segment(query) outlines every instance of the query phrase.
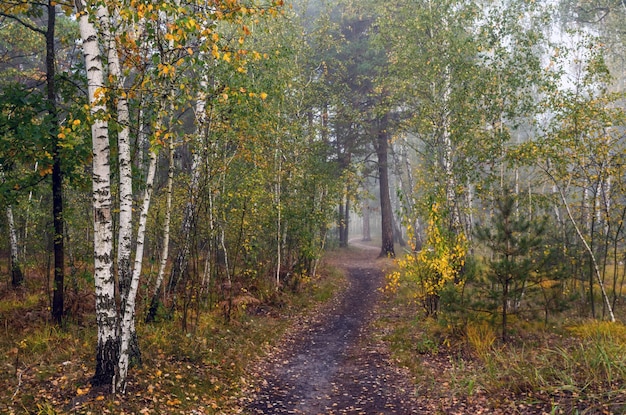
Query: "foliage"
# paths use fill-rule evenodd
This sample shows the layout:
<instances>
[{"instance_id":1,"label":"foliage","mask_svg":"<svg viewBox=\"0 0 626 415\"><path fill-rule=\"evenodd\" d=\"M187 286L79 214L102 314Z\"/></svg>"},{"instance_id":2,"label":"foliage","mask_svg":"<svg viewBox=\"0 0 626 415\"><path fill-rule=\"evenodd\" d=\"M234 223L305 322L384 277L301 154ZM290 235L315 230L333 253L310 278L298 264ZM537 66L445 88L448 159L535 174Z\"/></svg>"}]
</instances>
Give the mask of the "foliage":
<instances>
[{"instance_id":1,"label":"foliage","mask_svg":"<svg viewBox=\"0 0 626 415\"><path fill-rule=\"evenodd\" d=\"M477 239L488 246L493 256L488 262L489 267L488 280L484 286L489 292L489 296L493 301L491 306L493 310L501 309L502 340L507 340L507 315L512 310L517 310L525 294L531 273L540 267L533 256L535 250L541 243L541 237L544 231L544 223L537 221L530 221L523 217L521 213L515 209L516 199L510 192L504 189L501 196L495 201L495 208L491 223L487 226L476 227Z\"/></svg>"},{"instance_id":2,"label":"foliage","mask_svg":"<svg viewBox=\"0 0 626 415\"><path fill-rule=\"evenodd\" d=\"M443 289L447 286L454 286L460 289L464 283L462 272L467 251L467 243L463 233L457 235L449 231L446 225L446 212L438 202L433 202L430 207L426 241L419 253L414 250L397 260L399 270L392 273L388 276L389 282L388 286L391 290L397 287L401 279L405 279L413 284L415 288L415 297L423 306L428 315L436 315L439 310L439 300Z\"/></svg>"},{"instance_id":3,"label":"foliage","mask_svg":"<svg viewBox=\"0 0 626 415\"><path fill-rule=\"evenodd\" d=\"M46 408L51 414L74 413L103 413L110 412L187 414L194 411L210 414L231 414L241 410L238 398L255 380L246 377L247 369L267 353L293 321L294 316L312 311L318 305L331 299L345 283L345 277L334 268L324 266L315 279L303 285L299 293L284 293L280 307L264 305L258 309L252 308L242 311L237 320L228 324L223 321L219 307L204 313L189 332L182 332L177 319L153 325L138 325L138 332L146 365L132 371L129 381L129 392L123 396L109 396L100 389L91 387L88 379L94 346L93 299L88 286L80 290L76 318L80 312L80 321L68 321L64 328L50 326L40 318L46 311L46 304L41 301L45 279L28 275L34 294L26 296L2 291L3 298L0 302L0 319L9 331L0 335L0 361L7 369L0 374L0 380L7 386L0 394L0 413L31 414L35 408Z\"/></svg>"},{"instance_id":4,"label":"foliage","mask_svg":"<svg viewBox=\"0 0 626 415\"><path fill-rule=\"evenodd\" d=\"M624 357L624 326L620 323L591 321L573 322L561 315L548 326L535 322L513 321L510 328L517 333L513 341L503 345L496 342L497 335L492 325L472 313L463 331L459 333L452 327L415 315L419 312L412 303L412 288L403 282L396 292L387 292L386 311L377 323L390 346L392 357L399 360L415 377L415 388L438 408L454 408L458 405L484 407L487 412L510 411L525 413L532 411L561 414L581 412L589 409L619 413L626 403L626 392L623 387L625 372ZM433 344L428 353L422 354L418 345Z\"/></svg>"}]
</instances>

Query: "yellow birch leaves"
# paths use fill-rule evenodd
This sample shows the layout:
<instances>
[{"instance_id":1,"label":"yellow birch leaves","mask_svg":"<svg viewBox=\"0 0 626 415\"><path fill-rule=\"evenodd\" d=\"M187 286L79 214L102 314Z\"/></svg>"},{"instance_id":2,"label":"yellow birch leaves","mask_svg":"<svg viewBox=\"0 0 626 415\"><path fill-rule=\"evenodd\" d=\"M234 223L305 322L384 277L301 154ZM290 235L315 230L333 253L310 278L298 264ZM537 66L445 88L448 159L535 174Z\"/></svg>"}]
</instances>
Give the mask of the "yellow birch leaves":
<instances>
[{"instance_id":1,"label":"yellow birch leaves","mask_svg":"<svg viewBox=\"0 0 626 415\"><path fill-rule=\"evenodd\" d=\"M438 296L442 289L448 284L453 284L459 280L461 270L464 264L467 251L467 240L463 232L454 233L448 230L444 225L445 212L443 212L439 203L435 202L430 207L426 237L426 241L422 249L416 252L414 245L411 252L396 260L399 270L388 275L386 289L394 292L404 280L413 287L415 298L421 301L433 296Z\"/></svg>"}]
</instances>

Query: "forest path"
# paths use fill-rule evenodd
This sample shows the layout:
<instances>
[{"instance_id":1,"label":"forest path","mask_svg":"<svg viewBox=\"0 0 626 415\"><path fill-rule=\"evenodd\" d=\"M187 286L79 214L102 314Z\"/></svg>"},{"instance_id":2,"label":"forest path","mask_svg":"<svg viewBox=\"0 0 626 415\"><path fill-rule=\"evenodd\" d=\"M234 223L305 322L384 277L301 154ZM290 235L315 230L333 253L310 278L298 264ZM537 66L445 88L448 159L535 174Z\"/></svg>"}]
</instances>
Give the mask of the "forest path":
<instances>
[{"instance_id":1,"label":"forest path","mask_svg":"<svg viewBox=\"0 0 626 415\"><path fill-rule=\"evenodd\" d=\"M414 414L418 412L408 374L395 366L391 361L385 344L373 336L372 322L381 301L379 289L384 283L383 260L376 259L380 249L354 243L351 249L341 251L331 259L331 263L345 270L348 281L348 288L318 314L312 316L283 340L275 352L254 369L256 379L262 379L246 407L246 412L250 414L364 414L368 415L391 414Z\"/></svg>"}]
</instances>

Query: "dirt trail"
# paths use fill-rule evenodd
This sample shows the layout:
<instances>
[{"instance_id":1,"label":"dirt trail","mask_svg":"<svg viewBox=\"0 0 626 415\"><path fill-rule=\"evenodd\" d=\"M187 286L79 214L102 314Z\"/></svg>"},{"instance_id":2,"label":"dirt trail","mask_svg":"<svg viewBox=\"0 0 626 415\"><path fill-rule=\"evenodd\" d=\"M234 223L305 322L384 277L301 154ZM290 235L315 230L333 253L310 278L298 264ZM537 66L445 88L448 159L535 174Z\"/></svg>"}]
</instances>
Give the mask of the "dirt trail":
<instances>
[{"instance_id":1,"label":"dirt trail","mask_svg":"<svg viewBox=\"0 0 626 415\"><path fill-rule=\"evenodd\" d=\"M380 300L379 288L384 280L380 265L376 260L378 249L364 249L347 251L342 255L338 265L346 269L349 282L348 288L335 302L291 336L284 340L276 353L255 370L257 378L263 380L258 390L247 406L247 414L374 414L418 414L407 374L391 365L385 345L375 340L370 325Z\"/></svg>"}]
</instances>

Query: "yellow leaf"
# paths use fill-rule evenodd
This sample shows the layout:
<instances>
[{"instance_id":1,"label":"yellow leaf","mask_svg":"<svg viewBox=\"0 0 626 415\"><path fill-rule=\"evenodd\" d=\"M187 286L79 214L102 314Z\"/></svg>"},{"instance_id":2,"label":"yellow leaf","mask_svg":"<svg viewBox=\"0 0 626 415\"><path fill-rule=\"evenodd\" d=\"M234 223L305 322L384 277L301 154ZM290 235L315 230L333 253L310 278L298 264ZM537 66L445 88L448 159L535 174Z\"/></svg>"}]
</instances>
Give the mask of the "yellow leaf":
<instances>
[{"instance_id":1,"label":"yellow leaf","mask_svg":"<svg viewBox=\"0 0 626 415\"><path fill-rule=\"evenodd\" d=\"M161 370L157 370L156 372L156 376L159 377L162 375L162 371Z\"/></svg>"},{"instance_id":2,"label":"yellow leaf","mask_svg":"<svg viewBox=\"0 0 626 415\"><path fill-rule=\"evenodd\" d=\"M268 94L264 92L260 93L260 97L263 101L264 100L267 98Z\"/></svg>"},{"instance_id":3,"label":"yellow leaf","mask_svg":"<svg viewBox=\"0 0 626 415\"><path fill-rule=\"evenodd\" d=\"M105 399L103 395L98 395L100 396L97 396L95 400L98 401L103 401Z\"/></svg>"},{"instance_id":4,"label":"yellow leaf","mask_svg":"<svg viewBox=\"0 0 626 415\"><path fill-rule=\"evenodd\" d=\"M52 174L52 167L50 166L46 166L48 167L41 168L39 171L39 175L42 177Z\"/></svg>"},{"instance_id":5,"label":"yellow leaf","mask_svg":"<svg viewBox=\"0 0 626 415\"><path fill-rule=\"evenodd\" d=\"M194 52L193 52L192 48L187 48L187 52L189 55L193 55Z\"/></svg>"},{"instance_id":6,"label":"yellow leaf","mask_svg":"<svg viewBox=\"0 0 626 415\"><path fill-rule=\"evenodd\" d=\"M81 396L86 394L88 393L90 388L88 387L87 387L83 389L79 388L77 388L76 392L77 396Z\"/></svg>"}]
</instances>

